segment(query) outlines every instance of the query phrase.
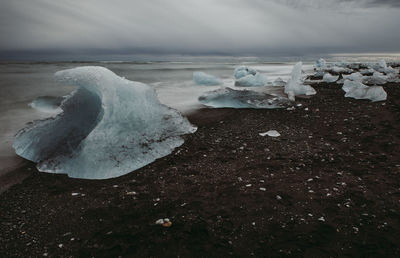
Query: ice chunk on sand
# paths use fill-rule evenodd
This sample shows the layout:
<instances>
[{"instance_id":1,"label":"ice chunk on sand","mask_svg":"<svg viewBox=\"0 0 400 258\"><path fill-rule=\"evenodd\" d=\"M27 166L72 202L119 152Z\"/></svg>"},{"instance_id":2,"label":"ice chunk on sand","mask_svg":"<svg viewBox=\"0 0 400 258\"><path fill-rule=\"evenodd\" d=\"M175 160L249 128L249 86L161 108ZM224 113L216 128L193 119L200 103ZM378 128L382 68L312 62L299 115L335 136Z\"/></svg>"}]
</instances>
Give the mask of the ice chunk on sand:
<instances>
[{"instance_id":1,"label":"ice chunk on sand","mask_svg":"<svg viewBox=\"0 0 400 258\"><path fill-rule=\"evenodd\" d=\"M327 67L326 66L326 61L324 59L320 58L320 59L316 61L315 66L315 68L319 69Z\"/></svg>"},{"instance_id":2,"label":"ice chunk on sand","mask_svg":"<svg viewBox=\"0 0 400 258\"><path fill-rule=\"evenodd\" d=\"M349 75L343 75L343 79L346 80L357 81L362 82L364 78L362 74L358 72L354 73L353 73Z\"/></svg>"},{"instance_id":3,"label":"ice chunk on sand","mask_svg":"<svg viewBox=\"0 0 400 258\"><path fill-rule=\"evenodd\" d=\"M286 82L282 79L279 77L271 84L274 86L279 86L281 87L286 85Z\"/></svg>"},{"instance_id":4,"label":"ice chunk on sand","mask_svg":"<svg viewBox=\"0 0 400 258\"><path fill-rule=\"evenodd\" d=\"M279 97L264 93L247 90L236 90L229 88L224 88L213 91L207 92L199 97L199 101L205 105L217 108L244 108L267 109L284 108L288 106L290 102L287 98Z\"/></svg>"},{"instance_id":5,"label":"ice chunk on sand","mask_svg":"<svg viewBox=\"0 0 400 258\"><path fill-rule=\"evenodd\" d=\"M346 93L345 96L346 97L357 99L368 99L374 102L379 101L383 101L387 99L387 94L382 87L378 86L369 87L365 85L360 82L358 82L346 80L342 88Z\"/></svg>"},{"instance_id":6,"label":"ice chunk on sand","mask_svg":"<svg viewBox=\"0 0 400 258\"><path fill-rule=\"evenodd\" d=\"M388 76L386 76L382 73L376 71L376 73L375 71L371 77L369 77L369 83L372 84L385 84L388 80Z\"/></svg>"},{"instance_id":7,"label":"ice chunk on sand","mask_svg":"<svg viewBox=\"0 0 400 258\"><path fill-rule=\"evenodd\" d=\"M349 73L353 72L353 70L348 68L336 66L334 66L329 70L335 73Z\"/></svg>"},{"instance_id":8,"label":"ice chunk on sand","mask_svg":"<svg viewBox=\"0 0 400 258\"><path fill-rule=\"evenodd\" d=\"M256 75L257 71L255 69L247 67L248 66L239 66L241 67L237 67L234 72L235 79L239 79L248 75Z\"/></svg>"},{"instance_id":9,"label":"ice chunk on sand","mask_svg":"<svg viewBox=\"0 0 400 258\"><path fill-rule=\"evenodd\" d=\"M290 80L288 82L285 86L285 88L284 92L288 95L290 100L294 100L294 96L301 95L315 95L316 93L315 89L308 85L304 85L303 83L304 81L302 75L302 62L298 62L293 68L293 69Z\"/></svg>"},{"instance_id":10,"label":"ice chunk on sand","mask_svg":"<svg viewBox=\"0 0 400 258\"><path fill-rule=\"evenodd\" d=\"M29 105L33 108L41 112L48 113L56 114L62 112L61 105L61 104L65 97L42 96L41 96L32 101Z\"/></svg>"},{"instance_id":11,"label":"ice chunk on sand","mask_svg":"<svg viewBox=\"0 0 400 258\"><path fill-rule=\"evenodd\" d=\"M60 82L80 87L64 101L61 107L63 112L55 117L48 119L34 122L18 132L13 145L17 154L25 158L38 163L37 167L41 171L55 173L64 173L76 178L101 179L117 177L144 166L159 158L171 153L173 149L181 145L184 141L180 136L184 134L193 133L196 129L188 120L172 109L160 104L153 89L144 84L127 80L118 76L111 71L103 67L81 67L61 71L56 73L56 79Z\"/></svg>"},{"instance_id":12,"label":"ice chunk on sand","mask_svg":"<svg viewBox=\"0 0 400 258\"><path fill-rule=\"evenodd\" d=\"M282 135L277 131L275 130L270 130L270 131L263 133L259 133L260 136L265 137L263 136L278 137Z\"/></svg>"},{"instance_id":13,"label":"ice chunk on sand","mask_svg":"<svg viewBox=\"0 0 400 258\"><path fill-rule=\"evenodd\" d=\"M235 86L248 87L257 87L264 86L268 84L268 78L264 75L260 73L257 72L255 75L251 74L245 76L240 78L235 81Z\"/></svg>"},{"instance_id":14,"label":"ice chunk on sand","mask_svg":"<svg viewBox=\"0 0 400 258\"><path fill-rule=\"evenodd\" d=\"M220 80L220 79L215 76L201 72L194 72L193 75L193 81L198 85L203 85L207 86L220 85L224 83Z\"/></svg>"},{"instance_id":15,"label":"ice chunk on sand","mask_svg":"<svg viewBox=\"0 0 400 258\"><path fill-rule=\"evenodd\" d=\"M323 81L329 83L336 82L339 78L339 76L334 76L329 73L325 73L327 74L324 74L323 79Z\"/></svg>"}]
</instances>

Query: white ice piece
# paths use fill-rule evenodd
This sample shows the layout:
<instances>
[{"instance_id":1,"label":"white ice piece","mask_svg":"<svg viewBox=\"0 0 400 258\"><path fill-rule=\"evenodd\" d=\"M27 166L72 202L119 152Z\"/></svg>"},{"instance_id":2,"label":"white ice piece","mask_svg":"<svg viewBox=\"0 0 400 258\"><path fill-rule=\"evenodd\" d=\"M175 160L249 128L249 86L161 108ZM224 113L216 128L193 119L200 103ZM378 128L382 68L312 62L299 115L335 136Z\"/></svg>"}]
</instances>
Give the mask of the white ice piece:
<instances>
[{"instance_id":1,"label":"white ice piece","mask_svg":"<svg viewBox=\"0 0 400 258\"><path fill-rule=\"evenodd\" d=\"M205 105L217 108L245 108L266 109L270 109L283 108L287 107L291 102L286 98L275 96L269 94L247 90L236 90L229 88L223 88L217 90L204 93L203 95L199 97L199 101Z\"/></svg>"},{"instance_id":2,"label":"white ice piece","mask_svg":"<svg viewBox=\"0 0 400 258\"><path fill-rule=\"evenodd\" d=\"M324 82L331 83L336 82L339 78L339 76L335 76L330 74L331 73L326 73L325 75L324 73L323 80Z\"/></svg>"},{"instance_id":3,"label":"white ice piece","mask_svg":"<svg viewBox=\"0 0 400 258\"><path fill-rule=\"evenodd\" d=\"M346 93L345 96L346 97L357 99L366 99L370 100L374 102L381 101L383 101L387 99L387 94L382 87L378 86L375 86L369 87L365 85L360 82L358 82L346 80L342 88Z\"/></svg>"},{"instance_id":4,"label":"white ice piece","mask_svg":"<svg viewBox=\"0 0 400 258\"><path fill-rule=\"evenodd\" d=\"M278 137L282 135L277 131L275 130L270 130L267 132L263 133L259 133L259 135L263 137L267 136L274 137Z\"/></svg>"},{"instance_id":5,"label":"white ice piece","mask_svg":"<svg viewBox=\"0 0 400 258\"><path fill-rule=\"evenodd\" d=\"M223 84L222 80L213 75L212 75L202 72L201 72L198 71L193 73L193 81L198 85L203 85L208 86L219 85Z\"/></svg>"},{"instance_id":6,"label":"white ice piece","mask_svg":"<svg viewBox=\"0 0 400 258\"><path fill-rule=\"evenodd\" d=\"M196 132L196 128L176 111L163 105L159 102L153 89L144 84L127 80L118 76L106 68L89 66L65 70L55 73L57 81L68 84L80 87L64 101L61 107L63 112L55 117L34 122L18 132L13 145L17 154L34 162L38 162L37 166L40 171L55 173L64 173L76 178L101 179L117 177L144 166L163 156L167 155L184 142L180 135Z\"/></svg>"},{"instance_id":7,"label":"white ice piece","mask_svg":"<svg viewBox=\"0 0 400 258\"><path fill-rule=\"evenodd\" d=\"M364 80L364 76L361 73L357 72L355 73L353 73L349 75L343 75L343 79L346 80L357 81L362 82Z\"/></svg>"},{"instance_id":8,"label":"white ice piece","mask_svg":"<svg viewBox=\"0 0 400 258\"><path fill-rule=\"evenodd\" d=\"M319 69L327 67L326 66L326 61L322 58L321 58L317 60L315 64L315 68Z\"/></svg>"},{"instance_id":9,"label":"white ice piece","mask_svg":"<svg viewBox=\"0 0 400 258\"><path fill-rule=\"evenodd\" d=\"M236 80L235 82L235 86L248 87L259 87L264 86L268 84L268 80L267 76L257 72L255 75L251 74L249 74Z\"/></svg>"},{"instance_id":10,"label":"white ice piece","mask_svg":"<svg viewBox=\"0 0 400 258\"><path fill-rule=\"evenodd\" d=\"M284 92L288 95L290 100L294 100L294 97L298 95L315 95L316 93L315 89L308 85L304 85L303 83L304 81L302 75L302 62L298 62L298 63L294 65L290 80L288 82L285 86L285 88Z\"/></svg>"},{"instance_id":11,"label":"white ice piece","mask_svg":"<svg viewBox=\"0 0 400 258\"><path fill-rule=\"evenodd\" d=\"M286 82L282 79L279 77L271 84L274 86L281 86L281 87L286 85Z\"/></svg>"},{"instance_id":12,"label":"white ice piece","mask_svg":"<svg viewBox=\"0 0 400 258\"><path fill-rule=\"evenodd\" d=\"M255 69L245 66L240 66L236 68L234 72L235 79L239 79L248 75L256 75L257 71Z\"/></svg>"}]
</instances>

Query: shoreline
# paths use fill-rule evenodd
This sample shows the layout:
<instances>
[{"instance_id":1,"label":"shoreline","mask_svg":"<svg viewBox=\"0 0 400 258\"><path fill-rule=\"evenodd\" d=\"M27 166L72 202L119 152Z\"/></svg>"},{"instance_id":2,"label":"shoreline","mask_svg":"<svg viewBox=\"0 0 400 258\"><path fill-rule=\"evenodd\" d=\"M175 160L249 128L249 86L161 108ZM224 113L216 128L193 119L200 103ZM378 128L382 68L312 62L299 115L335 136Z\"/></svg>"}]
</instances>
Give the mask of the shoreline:
<instances>
[{"instance_id":1,"label":"shoreline","mask_svg":"<svg viewBox=\"0 0 400 258\"><path fill-rule=\"evenodd\" d=\"M22 172L30 167L33 171L25 180L1 194L0 256L72 256L115 256L119 255L148 256L262 256L371 256L394 257L400 255L400 242L398 235L400 208L400 162L400 85L392 83L383 86L388 93L388 101L375 103L345 98L339 84L320 83L312 86L319 92L311 98L297 100L302 106L290 111L283 109L264 110L242 109L203 109L188 115L189 120L199 128L195 134L184 136L186 142L171 154L122 177L104 180L71 179L64 175L37 173L32 162L17 171ZM173 224L169 229L155 224L159 218L169 218ZM275 129L282 135L277 138L263 137L258 134Z\"/></svg>"}]
</instances>

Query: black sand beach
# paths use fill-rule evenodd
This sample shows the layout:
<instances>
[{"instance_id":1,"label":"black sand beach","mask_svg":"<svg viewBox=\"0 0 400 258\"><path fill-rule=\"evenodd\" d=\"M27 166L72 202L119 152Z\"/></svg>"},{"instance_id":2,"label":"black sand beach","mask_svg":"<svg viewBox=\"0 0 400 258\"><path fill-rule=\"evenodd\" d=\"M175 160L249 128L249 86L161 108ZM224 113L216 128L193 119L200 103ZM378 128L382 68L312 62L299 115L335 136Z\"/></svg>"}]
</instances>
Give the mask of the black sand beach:
<instances>
[{"instance_id":1,"label":"black sand beach","mask_svg":"<svg viewBox=\"0 0 400 258\"><path fill-rule=\"evenodd\" d=\"M400 257L400 84L384 84L389 100L375 103L345 98L340 84L319 83L314 86L319 94L309 99L298 99L302 106L292 110L264 110L202 109L188 118L199 127L196 134L185 136L185 143L171 154L141 169L119 178L101 181L72 179L65 176L38 172L32 162L13 173L18 174L31 174L21 183L15 185L0 195L0 257L54 256L101 257L129 256L136 257L204 257L249 256L282 257ZM276 130L282 134L277 138L263 137L258 134L269 130ZM169 218L173 224L169 227L154 224L159 218Z\"/></svg>"}]
</instances>

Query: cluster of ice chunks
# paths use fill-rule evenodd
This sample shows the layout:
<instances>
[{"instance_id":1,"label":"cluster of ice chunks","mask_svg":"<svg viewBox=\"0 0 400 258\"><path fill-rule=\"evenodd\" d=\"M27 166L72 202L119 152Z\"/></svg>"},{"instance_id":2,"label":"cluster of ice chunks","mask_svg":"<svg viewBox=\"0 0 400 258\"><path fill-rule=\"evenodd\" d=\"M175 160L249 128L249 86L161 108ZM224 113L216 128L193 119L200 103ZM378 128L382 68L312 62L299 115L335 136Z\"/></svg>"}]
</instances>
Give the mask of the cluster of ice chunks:
<instances>
[{"instance_id":1,"label":"cluster of ice chunks","mask_svg":"<svg viewBox=\"0 0 400 258\"><path fill-rule=\"evenodd\" d=\"M32 123L17 133L13 146L17 154L27 159L38 163L37 166L40 171L55 173L64 173L76 178L102 179L120 176L144 166L163 156L167 155L184 142L181 135L195 132L196 128L178 112L160 103L154 91L150 86L137 82L130 81L120 77L104 67L79 67L72 69L64 70L56 73L56 79L62 83L78 86L78 89L64 100L61 107L63 112L54 117Z\"/></svg>"},{"instance_id":2,"label":"cluster of ice chunks","mask_svg":"<svg viewBox=\"0 0 400 258\"><path fill-rule=\"evenodd\" d=\"M213 75L208 74L203 72L199 72L199 71L193 73L193 81L198 85L212 86L219 85L223 84L222 80L217 77Z\"/></svg>"}]
</instances>

